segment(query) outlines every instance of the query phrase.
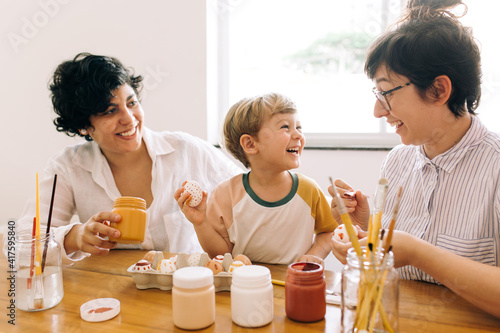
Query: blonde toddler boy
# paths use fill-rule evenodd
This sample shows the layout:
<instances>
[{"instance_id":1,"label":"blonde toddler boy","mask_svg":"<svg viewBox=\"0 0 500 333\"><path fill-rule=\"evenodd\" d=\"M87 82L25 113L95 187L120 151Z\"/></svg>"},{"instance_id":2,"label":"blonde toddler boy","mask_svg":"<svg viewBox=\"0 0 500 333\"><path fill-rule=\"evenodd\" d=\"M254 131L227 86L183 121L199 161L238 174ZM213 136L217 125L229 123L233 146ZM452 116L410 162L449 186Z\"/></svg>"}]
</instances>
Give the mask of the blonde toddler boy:
<instances>
[{"instance_id":1,"label":"blonde toddler boy","mask_svg":"<svg viewBox=\"0 0 500 333\"><path fill-rule=\"evenodd\" d=\"M288 264L294 261L313 261L321 263L330 251L329 240L337 224L332 216L329 204L318 185L311 179L289 170L298 168L305 141L295 105L290 99L279 94L273 93L244 99L233 105L226 116L224 126L224 137L226 149L251 171L226 180L215 188L208 201L206 191L201 204L193 208L187 205L190 195L181 188L176 191L175 197L184 214L193 224L199 240L204 250L212 257L218 254L232 253L233 257L239 254L246 254L252 261L276 264Z\"/></svg>"}]
</instances>

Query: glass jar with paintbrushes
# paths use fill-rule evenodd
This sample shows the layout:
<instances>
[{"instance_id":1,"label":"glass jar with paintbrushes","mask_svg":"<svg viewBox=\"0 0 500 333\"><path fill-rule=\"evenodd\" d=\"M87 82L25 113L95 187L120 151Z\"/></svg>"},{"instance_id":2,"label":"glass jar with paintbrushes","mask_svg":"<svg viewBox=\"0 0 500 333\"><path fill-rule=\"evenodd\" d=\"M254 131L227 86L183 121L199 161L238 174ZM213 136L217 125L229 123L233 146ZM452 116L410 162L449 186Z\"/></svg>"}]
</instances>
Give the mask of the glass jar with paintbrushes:
<instances>
[{"instance_id":1,"label":"glass jar with paintbrushes","mask_svg":"<svg viewBox=\"0 0 500 333\"><path fill-rule=\"evenodd\" d=\"M370 217L368 229L367 247L361 247L357 237L353 230L352 222L343 201L332 182L333 191L340 215L348 233L353 246L348 252L347 263L344 267L342 274L341 322L342 332L398 332L398 316L399 282L398 275L394 268L394 260L391 250L391 242L401 195L401 188L399 191L387 236L383 242L384 229L381 228L381 218L388 186L387 180L382 178L379 182L375 198L374 212Z\"/></svg>"},{"instance_id":2,"label":"glass jar with paintbrushes","mask_svg":"<svg viewBox=\"0 0 500 333\"><path fill-rule=\"evenodd\" d=\"M372 252L368 248L362 247L363 254L360 258L353 249L348 250L347 263L342 272L341 321L343 332L398 332L398 274L393 266L394 260L391 252Z\"/></svg>"},{"instance_id":3,"label":"glass jar with paintbrushes","mask_svg":"<svg viewBox=\"0 0 500 333\"><path fill-rule=\"evenodd\" d=\"M62 300L64 292L63 287L60 247L58 243L54 241L53 233L46 234L45 232L37 238L32 235L31 231L26 230L17 234L16 249L16 291L15 302L18 309L26 311L36 311L43 310L54 307ZM46 255L42 256L45 251Z\"/></svg>"},{"instance_id":4,"label":"glass jar with paintbrushes","mask_svg":"<svg viewBox=\"0 0 500 333\"><path fill-rule=\"evenodd\" d=\"M15 260L16 282L16 294L15 298L16 308L26 311L38 311L48 309L57 305L62 299L64 294L61 263L61 249L59 244L55 241L50 226L57 178L57 174L54 178L54 182L49 210L49 215L45 226L40 224L39 204L38 173L37 176L36 207L36 217L34 217L32 230L23 230L16 235L16 253Z\"/></svg>"}]
</instances>

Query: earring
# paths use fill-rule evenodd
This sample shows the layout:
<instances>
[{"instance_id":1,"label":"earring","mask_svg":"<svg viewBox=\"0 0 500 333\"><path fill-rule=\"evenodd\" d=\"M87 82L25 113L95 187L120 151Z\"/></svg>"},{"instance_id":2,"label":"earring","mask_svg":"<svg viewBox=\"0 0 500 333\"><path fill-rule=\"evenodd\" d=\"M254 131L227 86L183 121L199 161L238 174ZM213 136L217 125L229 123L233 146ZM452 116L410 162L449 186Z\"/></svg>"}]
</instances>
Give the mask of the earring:
<instances>
[{"instance_id":1,"label":"earring","mask_svg":"<svg viewBox=\"0 0 500 333\"><path fill-rule=\"evenodd\" d=\"M88 131L85 129L81 129L80 132L80 134L84 136L88 134Z\"/></svg>"}]
</instances>

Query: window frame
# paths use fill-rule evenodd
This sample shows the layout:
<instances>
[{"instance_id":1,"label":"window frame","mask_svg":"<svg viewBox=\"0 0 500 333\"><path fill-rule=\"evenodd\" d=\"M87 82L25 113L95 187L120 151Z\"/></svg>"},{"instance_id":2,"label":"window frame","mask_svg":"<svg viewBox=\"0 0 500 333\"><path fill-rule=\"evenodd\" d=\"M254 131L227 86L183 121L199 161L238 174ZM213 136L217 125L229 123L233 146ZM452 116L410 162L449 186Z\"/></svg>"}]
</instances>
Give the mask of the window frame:
<instances>
[{"instance_id":1,"label":"window frame","mask_svg":"<svg viewBox=\"0 0 500 333\"><path fill-rule=\"evenodd\" d=\"M387 133L385 120L382 117L379 121L379 132L373 133L338 133L334 132L328 133L304 132L306 139L306 144L305 149L366 150L389 150L401 143L398 135L394 133ZM217 111L219 129L218 133L222 133L222 128L223 120L229 108L229 92L228 88L230 84L229 79L229 16L231 11L224 5L227 0L214 0L219 3L218 7L217 33ZM377 100L373 98L373 104Z\"/></svg>"}]
</instances>

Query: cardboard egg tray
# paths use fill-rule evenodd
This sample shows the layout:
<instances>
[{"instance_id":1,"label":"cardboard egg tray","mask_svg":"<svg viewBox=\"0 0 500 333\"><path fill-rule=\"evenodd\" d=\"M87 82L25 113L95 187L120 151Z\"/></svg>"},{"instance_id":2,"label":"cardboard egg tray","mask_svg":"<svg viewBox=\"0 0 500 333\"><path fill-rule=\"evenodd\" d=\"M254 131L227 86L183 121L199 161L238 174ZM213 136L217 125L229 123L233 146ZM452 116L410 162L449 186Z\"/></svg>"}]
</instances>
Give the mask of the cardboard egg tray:
<instances>
[{"instance_id":1,"label":"cardboard egg tray","mask_svg":"<svg viewBox=\"0 0 500 333\"><path fill-rule=\"evenodd\" d=\"M156 251L154 259L151 265L153 269L145 271L139 272L133 270L135 263L128 268L127 272L131 273L133 279L136 285L137 289L143 289L158 288L162 290L171 290L173 286L173 273L161 273L155 269L164 257L163 252L159 251ZM230 253L225 253L222 265L224 271L214 276L214 287L216 292L221 291L230 291L231 283L231 275L227 272L233 260ZM177 255L176 268L178 269L189 266L188 262L189 254L181 253ZM206 263L210 260L207 253L202 253L199 261L198 266L204 267Z\"/></svg>"}]
</instances>

